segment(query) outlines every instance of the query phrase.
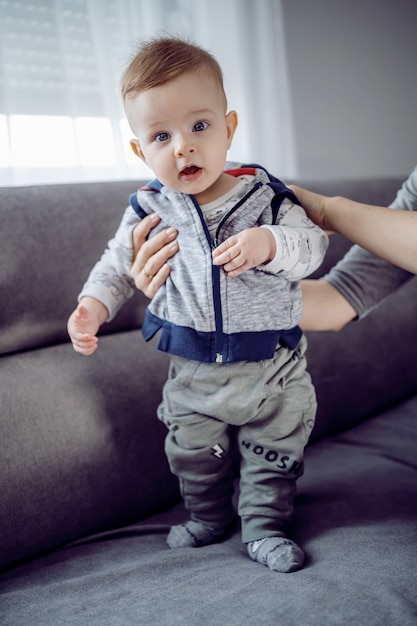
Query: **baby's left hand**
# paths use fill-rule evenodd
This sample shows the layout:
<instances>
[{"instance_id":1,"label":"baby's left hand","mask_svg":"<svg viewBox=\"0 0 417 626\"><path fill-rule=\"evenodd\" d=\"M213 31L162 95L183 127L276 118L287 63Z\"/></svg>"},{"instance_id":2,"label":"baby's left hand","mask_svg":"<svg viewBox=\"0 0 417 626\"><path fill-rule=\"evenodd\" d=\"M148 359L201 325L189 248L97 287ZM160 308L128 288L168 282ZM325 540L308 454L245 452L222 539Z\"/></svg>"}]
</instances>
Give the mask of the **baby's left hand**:
<instances>
[{"instance_id":1,"label":"baby's left hand","mask_svg":"<svg viewBox=\"0 0 417 626\"><path fill-rule=\"evenodd\" d=\"M213 264L223 266L224 271L232 278L238 276L246 271L250 269L269 262L275 257L276 249L275 239L272 233L266 228L256 227L244 230L237 234L230 237L217 247L213 252Z\"/></svg>"}]
</instances>

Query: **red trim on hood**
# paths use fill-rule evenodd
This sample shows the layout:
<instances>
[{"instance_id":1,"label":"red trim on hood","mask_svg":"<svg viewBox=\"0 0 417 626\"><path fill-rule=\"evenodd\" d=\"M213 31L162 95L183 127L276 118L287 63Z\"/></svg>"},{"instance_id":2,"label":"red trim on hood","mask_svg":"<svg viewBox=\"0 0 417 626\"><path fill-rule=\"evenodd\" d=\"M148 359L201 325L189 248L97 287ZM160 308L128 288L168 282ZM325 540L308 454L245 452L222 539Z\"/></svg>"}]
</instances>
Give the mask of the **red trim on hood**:
<instances>
[{"instance_id":1,"label":"red trim on hood","mask_svg":"<svg viewBox=\"0 0 417 626\"><path fill-rule=\"evenodd\" d=\"M240 168L233 169L227 170L225 170L225 173L236 177L244 175L250 175L254 176L256 173L256 168L250 167L244 167Z\"/></svg>"}]
</instances>

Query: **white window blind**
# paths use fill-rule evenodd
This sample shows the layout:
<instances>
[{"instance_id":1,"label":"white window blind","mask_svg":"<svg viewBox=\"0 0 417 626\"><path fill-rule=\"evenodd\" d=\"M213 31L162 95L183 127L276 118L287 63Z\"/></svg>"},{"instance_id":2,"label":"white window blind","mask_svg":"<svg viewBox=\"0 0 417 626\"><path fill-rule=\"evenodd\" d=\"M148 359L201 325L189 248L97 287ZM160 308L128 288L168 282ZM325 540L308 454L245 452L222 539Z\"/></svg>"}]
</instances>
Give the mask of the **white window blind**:
<instances>
[{"instance_id":1,"label":"white window blind","mask_svg":"<svg viewBox=\"0 0 417 626\"><path fill-rule=\"evenodd\" d=\"M215 54L223 68L230 105L240 113L240 128L229 158L244 161L260 160L269 153L278 164L283 155L287 171L292 169L290 119L283 119L283 87L286 83L284 44L276 35L282 26L279 0L108 0L0 0L0 184L27 184L76 180L92 180L148 177L150 173L142 162L131 153L129 143L131 132L125 119L119 91L120 77L135 48L137 41L162 32L186 35ZM283 130L279 143L274 136L277 125ZM277 121L278 110L282 122Z\"/></svg>"}]
</instances>

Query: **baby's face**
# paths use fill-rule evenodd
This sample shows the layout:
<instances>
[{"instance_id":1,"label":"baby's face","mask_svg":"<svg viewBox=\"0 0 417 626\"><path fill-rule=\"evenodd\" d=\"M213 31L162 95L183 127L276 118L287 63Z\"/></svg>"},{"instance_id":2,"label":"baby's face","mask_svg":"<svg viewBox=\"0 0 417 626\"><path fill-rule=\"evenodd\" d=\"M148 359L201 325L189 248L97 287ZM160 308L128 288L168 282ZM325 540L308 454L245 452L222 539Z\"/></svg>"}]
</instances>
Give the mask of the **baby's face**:
<instances>
[{"instance_id":1,"label":"baby's face","mask_svg":"<svg viewBox=\"0 0 417 626\"><path fill-rule=\"evenodd\" d=\"M195 195L197 200L202 199L207 202L221 194L220 184L228 150L232 140L237 121L235 112L226 113L226 104L224 94L214 78L197 71L192 71L163 85L146 90L125 103L128 117L137 139L132 141L132 148L149 166L160 181L165 185L179 192Z\"/></svg>"}]
</instances>

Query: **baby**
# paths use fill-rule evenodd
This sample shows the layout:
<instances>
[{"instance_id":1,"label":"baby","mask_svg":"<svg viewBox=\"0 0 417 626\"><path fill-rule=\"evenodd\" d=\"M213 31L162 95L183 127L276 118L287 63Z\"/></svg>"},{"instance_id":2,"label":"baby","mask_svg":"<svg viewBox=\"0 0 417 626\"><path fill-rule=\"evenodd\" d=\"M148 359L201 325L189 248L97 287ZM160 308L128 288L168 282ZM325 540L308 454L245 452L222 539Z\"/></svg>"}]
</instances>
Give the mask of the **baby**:
<instances>
[{"instance_id":1,"label":"baby","mask_svg":"<svg viewBox=\"0 0 417 626\"><path fill-rule=\"evenodd\" d=\"M299 280L314 271L321 263L329 243L326 234L309 220L292 192L260 166L225 163L237 125L237 112L228 111L221 70L216 60L202 48L178 38L164 37L144 42L123 75L122 90L126 114L135 137L130 143L135 153L148 164L157 178L133 195L118 230L82 288L78 306L67 323L74 350L89 356L97 348L97 333L102 323L112 318L135 289L129 270L133 259L132 232L139 221L148 214L157 213L161 219L154 233L170 224L178 230L179 251L172 259L170 276L149 305L142 330L146 341L161 330L159 348L172 356L158 416L167 425L166 452L172 472L177 475L190 520L171 528L167 541L171 548L207 546L224 538L236 516L232 501L236 447L240 457L239 513L243 536L250 558L278 572L291 572L303 566L304 552L284 534L292 515L296 479L303 473L303 452L314 424L316 405L314 389L306 369L306 342L298 325L302 307Z\"/></svg>"}]
</instances>

